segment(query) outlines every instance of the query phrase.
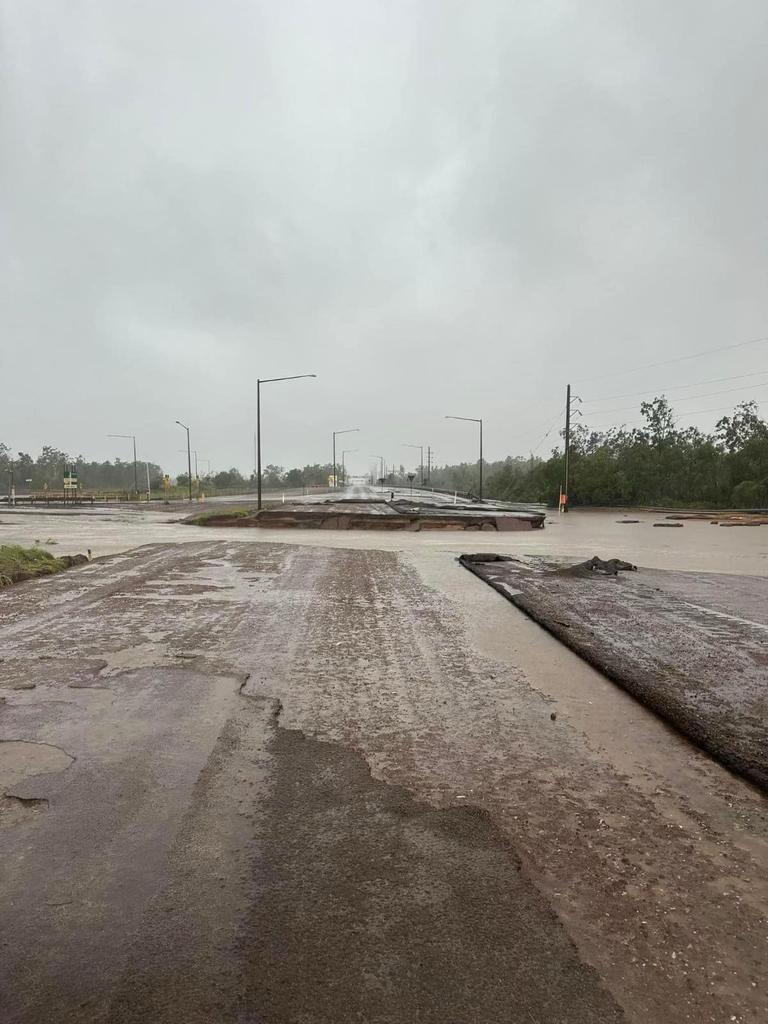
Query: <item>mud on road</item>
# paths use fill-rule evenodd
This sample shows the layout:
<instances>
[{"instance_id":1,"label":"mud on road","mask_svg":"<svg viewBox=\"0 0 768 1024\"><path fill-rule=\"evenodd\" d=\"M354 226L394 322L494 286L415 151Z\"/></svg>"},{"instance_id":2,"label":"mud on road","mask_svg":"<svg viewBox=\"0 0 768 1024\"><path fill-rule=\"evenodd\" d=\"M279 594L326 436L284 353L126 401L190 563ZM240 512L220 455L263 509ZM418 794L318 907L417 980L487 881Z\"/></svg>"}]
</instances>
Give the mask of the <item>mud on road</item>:
<instances>
[{"instance_id":1,"label":"mud on road","mask_svg":"<svg viewBox=\"0 0 768 1024\"><path fill-rule=\"evenodd\" d=\"M94 563L72 575L23 585L0 597L1 694L0 833L4 1019L17 1023L57 1021L414 1021L749 1021L765 1014L766 813L762 799L722 770L699 767L698 755L680 752L682 763L714 780L717 818L675 795L676 814L620 773L563 713L551 720L552 703L514 666L479 653L461 606L427 584L397 552L215 541L171 547L153 545ZM444 573L463 572L446 557Z\"/></svg>"}]
</instances>

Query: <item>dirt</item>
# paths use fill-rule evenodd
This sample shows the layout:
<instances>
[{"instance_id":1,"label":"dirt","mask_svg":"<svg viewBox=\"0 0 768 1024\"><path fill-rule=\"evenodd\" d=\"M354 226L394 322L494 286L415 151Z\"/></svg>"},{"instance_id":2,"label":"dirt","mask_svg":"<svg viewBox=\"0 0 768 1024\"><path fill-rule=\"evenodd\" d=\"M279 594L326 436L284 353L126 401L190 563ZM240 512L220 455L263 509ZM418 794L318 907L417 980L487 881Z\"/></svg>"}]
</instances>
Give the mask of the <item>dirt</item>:
<instances>
[{"instance_id":1,"label":"dirt","mask_svg":"<svg viewBox=\"0 0 768 1024\"><path fill-rule=\"evenodd\" d=\"M573 566L538 558L486 562L484 555L462 556L462 563L550 632L732 770L768 791L768 749L765 742L765 727L768 638L768 584L763 579L653 570L637 570L630 562L593 560Z\"/></svg>"}]
</instances>

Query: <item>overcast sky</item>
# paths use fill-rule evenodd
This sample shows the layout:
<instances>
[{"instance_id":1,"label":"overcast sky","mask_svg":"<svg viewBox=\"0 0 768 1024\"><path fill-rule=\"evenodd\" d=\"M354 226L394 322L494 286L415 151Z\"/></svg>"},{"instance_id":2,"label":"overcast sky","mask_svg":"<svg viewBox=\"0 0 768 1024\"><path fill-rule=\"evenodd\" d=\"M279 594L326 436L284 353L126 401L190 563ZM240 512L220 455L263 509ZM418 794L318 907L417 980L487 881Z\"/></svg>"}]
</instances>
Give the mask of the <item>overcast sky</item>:
<instances>
[{"instance_id":1,"label":"overcast sky","mask_svg":"<svg viewBox=\"0 0 768 1024\"><path fill-rule=\"evenodd\" d=\"M0 441L35 453L44 442L100 459L130 452L104 435L136 432L140 451L174 473L183 468L181 419L192 427L193 446L216 467L252 468L256 378L315 372L319 379L264 386L264 461L288 466L330 460L331 430L360 427L347 441L351 470L367 471L372 453L409 464L415 456L402 442L431 443L440 463L476 458L475 429L444 415L484 416L487 458L547 451L558 431L541 440L562 407L569 379L596 427L638 418L636 392L669 388L684 421L710 427L734 399L754 397L768 414L768 342L670 363L676 357L768 336L768 4L763 0L474 0L0 0L1 276Z\"/></svg>"}]
</instances>

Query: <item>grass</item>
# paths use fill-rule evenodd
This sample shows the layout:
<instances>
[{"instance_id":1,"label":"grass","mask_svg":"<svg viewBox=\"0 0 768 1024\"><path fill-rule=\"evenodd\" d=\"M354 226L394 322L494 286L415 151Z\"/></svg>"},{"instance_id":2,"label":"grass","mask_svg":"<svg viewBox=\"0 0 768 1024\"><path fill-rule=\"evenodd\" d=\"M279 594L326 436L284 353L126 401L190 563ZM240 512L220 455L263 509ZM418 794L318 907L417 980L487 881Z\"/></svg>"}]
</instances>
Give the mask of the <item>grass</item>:
<instances>
[{"instance_id":1,"label":"grass","mask_svg":"<svg viewBox=\"0 0 768 1024\"><path fill-rule=\"evenodd\" d=\"M49 552L38 547L26 548L16 545L0 546L0 586L5 586L25 580L44 575L51 575L67 568L67 563L62 559L57 558Z\"/></svg>"},{"instance_id":2,"label":"grass","mask_svg":"<svg viewBox=\"0 0 768 1024\"><path fill-rule=\"evenodd\" d=\"M213 509L198 513L184 520L185 523L192 525L205 525L218 519L222 519L239 518L247 516L255 512L254 508L234 507L236 508L223 508Z\"/></svg>"}]
</instances>

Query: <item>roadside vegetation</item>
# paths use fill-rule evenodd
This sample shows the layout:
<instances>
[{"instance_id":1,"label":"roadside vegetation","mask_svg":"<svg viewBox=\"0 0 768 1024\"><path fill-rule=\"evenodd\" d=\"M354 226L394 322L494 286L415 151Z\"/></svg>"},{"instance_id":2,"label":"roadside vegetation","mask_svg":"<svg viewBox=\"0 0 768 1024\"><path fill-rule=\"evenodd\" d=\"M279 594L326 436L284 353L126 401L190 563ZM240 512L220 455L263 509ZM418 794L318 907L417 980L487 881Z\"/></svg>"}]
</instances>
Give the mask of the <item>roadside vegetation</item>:
<instances>
[{"instance_id":1,"label":"roadside vegetation","mask_svg":"<svg viewBox=\"0 0 768 1024\"><path fill-rule=\"evenodd\" d=\"M37 547L27 548L19 546L12 545L8 546L0 546L0 586L4 586L45 575L51 575L66 569L72 563L70 559L56 557L46 550Z\"/></svg>"},{"instance_id":2,"label":"roadside vegetation","mask_svg":"<svg viewBox=\"0 0 768 1024\"><path fill-rule=\"evenodd\" d=\"M655 505L689 507L751 508L768 507L768 423L758 415L758 404L748 401L737 406L733 414L719 420L712 435L693 427L679 428L667 399L663 395L640 406L646 425L641 428L616 427L606 431L594 430L582 421L571 427L570 505ZM534 501L555 504L564 476L564 454L559 447L546 459L517 457L484 464L484 496L512 501ZM477 491L477 463L433 468L431 482L433 486Z\"/></svg>"},{"instance_id":3,"label":"roadside vegetation","mask_svg":"<svg viewBox=\"0 0 768 1024\"><path fill-rule=\"evenodd\" d=\"M191 525L209 525L218 520L226 520L245 517L253 513L256 509L252 508L237 507L235 508L222 508L212 509L197 513L185 518L184 523Z\"/></svg>"},{"instance_id":4,"label":"roadside vegetation","mask_svg":"<svg viewBox=\"0 0 768 1024\"><path fill-rule=\"evenodd\" d=\"M0 441L0 488L3 493L10 493L11 474L17 494L41 490L62 491L65 469L75 471L81 489L89 491L113 491L129 493L134 490L134 466L131 458L99 462L63 451L52 445L45 445L37 456L22 451L14 453L7 444ZM331 463L308 465L287 470L280 466L268 465L263 469L262 484L264 489L297 488L326 486L333 471ZM192 478L195 492L210 495L256 491L256 474L244 475L235 467L217 472L202 472L198 479ZM150 488L154 496L166 495L170 498L185 498L188 492L189 478L187 473L180 473L175 477L169 490L164 489L162 467L154 462L139 459L137 476L139 492L146 492L148 470Z\"/></svg>"}]
</instances>

